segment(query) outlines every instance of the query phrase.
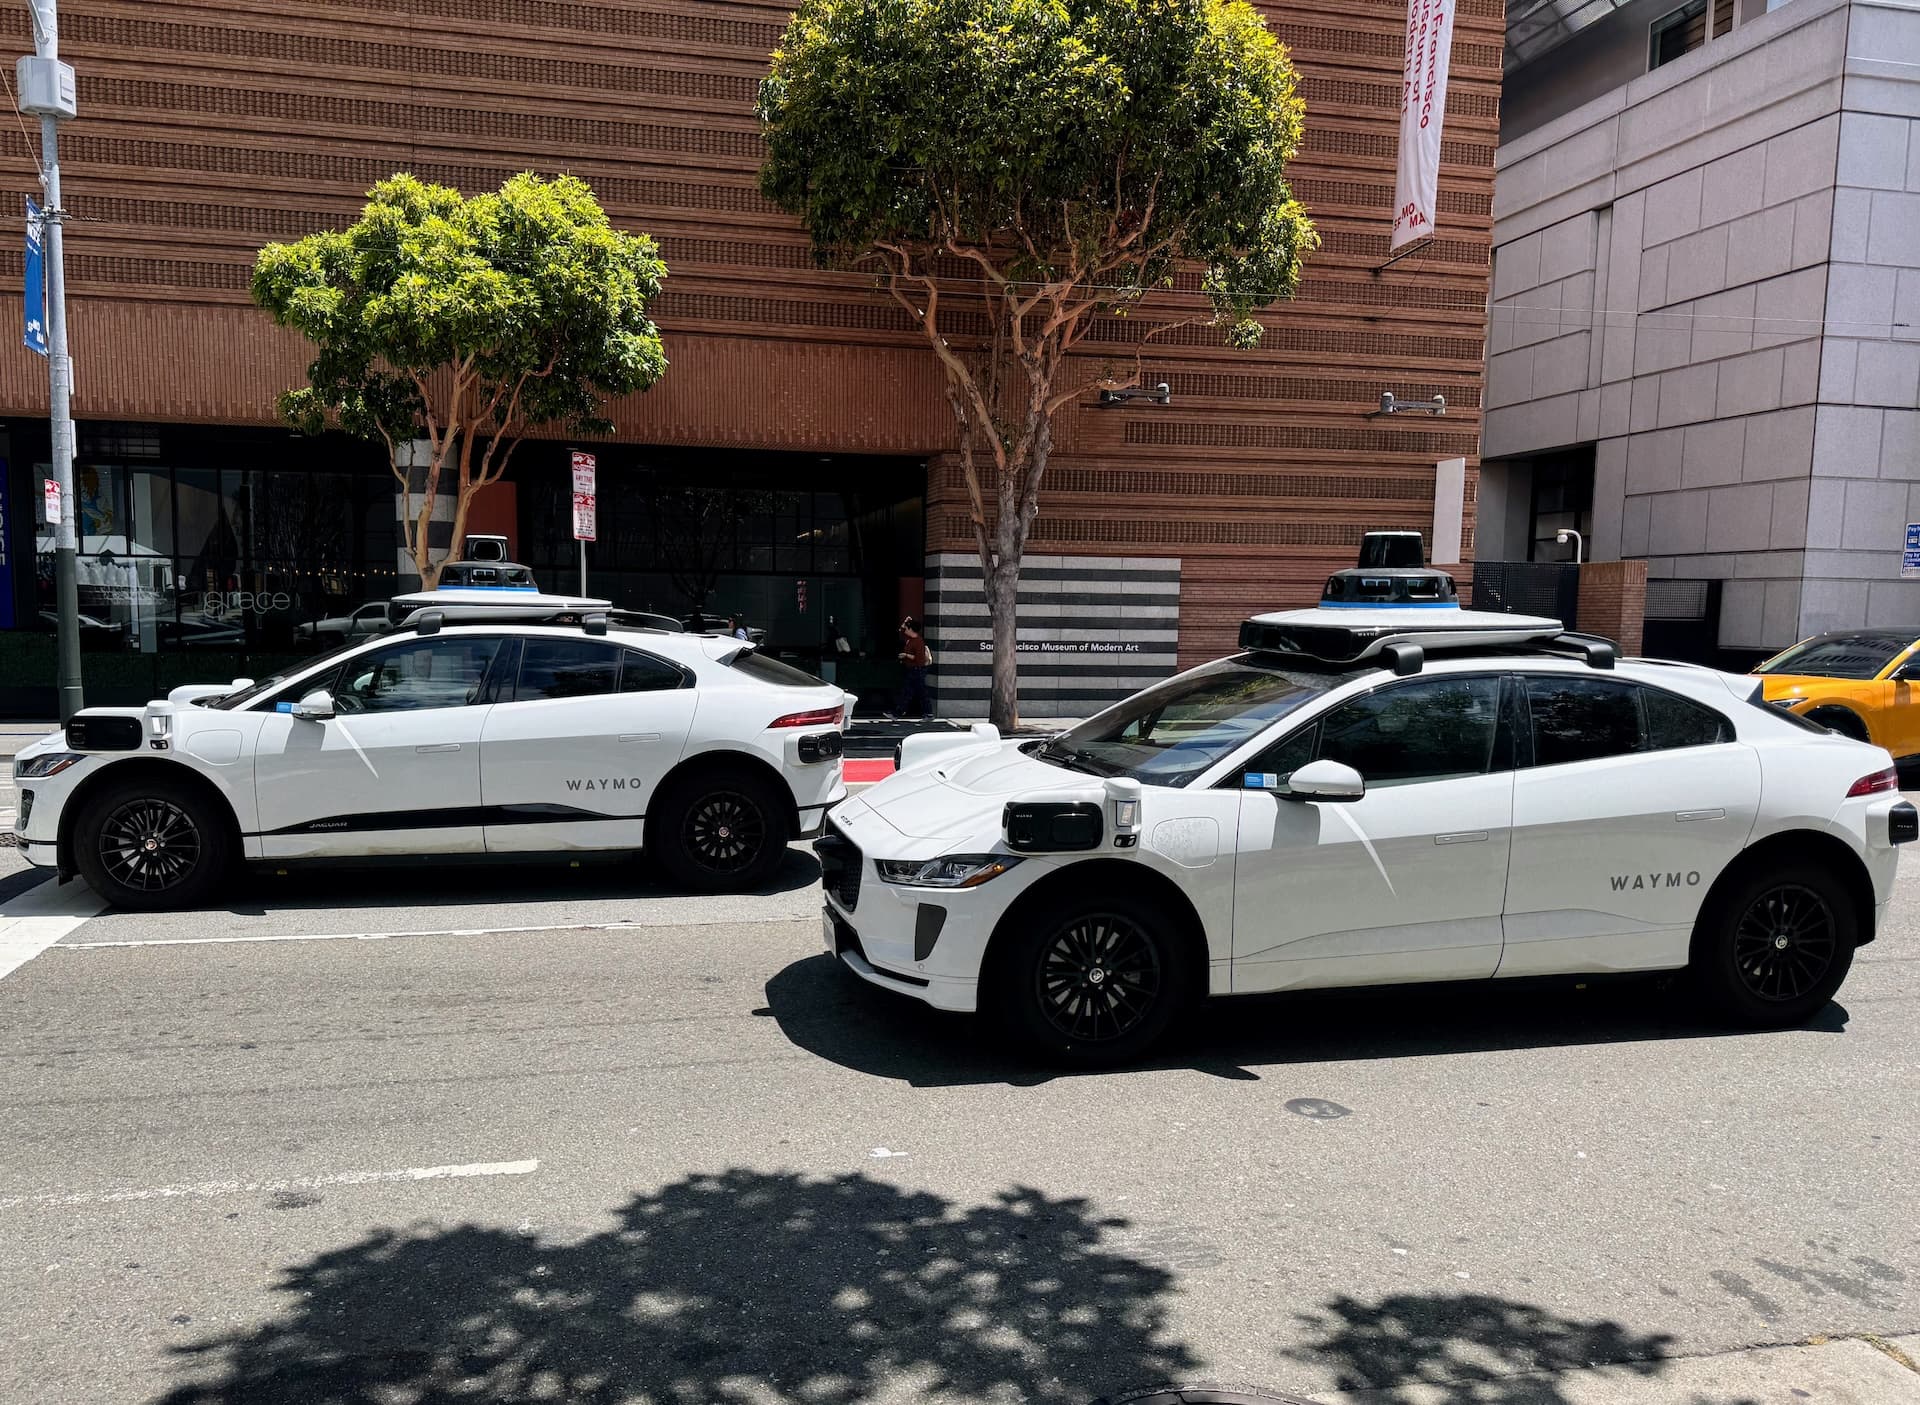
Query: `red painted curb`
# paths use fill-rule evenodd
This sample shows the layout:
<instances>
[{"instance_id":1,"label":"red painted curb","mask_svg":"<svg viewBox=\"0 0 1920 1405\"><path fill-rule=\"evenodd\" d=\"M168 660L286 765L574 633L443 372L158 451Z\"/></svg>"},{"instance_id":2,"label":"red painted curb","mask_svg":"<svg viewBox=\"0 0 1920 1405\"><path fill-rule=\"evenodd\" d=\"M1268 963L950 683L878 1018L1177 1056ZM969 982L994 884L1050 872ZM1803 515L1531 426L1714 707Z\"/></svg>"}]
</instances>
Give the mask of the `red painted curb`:
<instances>
[{"instance_id":1,"label":"red painted curb","mask_svg":"<svg viewBox=\"0 0 1920 1405\"><path fill-rule=\"evenodd\" d=\"M849 783L870 783L879 781L891 776L896 768L890 759L851 759L844 762L843 767L844 780Z\"/></svg>"}]
</instances>

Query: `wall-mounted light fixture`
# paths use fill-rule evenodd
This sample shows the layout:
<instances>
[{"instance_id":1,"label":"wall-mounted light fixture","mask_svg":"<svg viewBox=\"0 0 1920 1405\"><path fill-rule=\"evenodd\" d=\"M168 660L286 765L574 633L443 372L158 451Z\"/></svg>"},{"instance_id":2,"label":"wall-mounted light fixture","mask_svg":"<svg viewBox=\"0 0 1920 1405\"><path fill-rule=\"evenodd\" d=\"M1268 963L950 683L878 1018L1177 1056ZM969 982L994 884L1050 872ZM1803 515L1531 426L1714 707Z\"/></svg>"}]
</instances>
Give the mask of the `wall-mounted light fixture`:
<instances>
[{"instance_id":1,"label":"wall-mounted light fixture","mask_svg":"<svg viewBox=\"0 0 1920 1405\"><path fill-rule=\"evenodd\" d=\"M1383 392L1380 397L1378 410L1369 413L1369 417L1411 413L1419 413L1434 416L1444 416L1446 412L1446 402L1443 395L1437 394L1428 401L1405 402L1400 400L1391 392Z\"/></svg>"},{"instance_id":2,"label":"wall-mounted light fixture","mask_svg":"<svg viewBox=\"0 0 1920 1405\"><path fill-rule=\"evenodd\" d=\"M1152 387L1141 386L1112 389L1101 389L1092 408L1113 409L1137 401L1161 405L1169 405L1171 397L1169 384L1162 382Z\"/></svg>"}]
</instances>

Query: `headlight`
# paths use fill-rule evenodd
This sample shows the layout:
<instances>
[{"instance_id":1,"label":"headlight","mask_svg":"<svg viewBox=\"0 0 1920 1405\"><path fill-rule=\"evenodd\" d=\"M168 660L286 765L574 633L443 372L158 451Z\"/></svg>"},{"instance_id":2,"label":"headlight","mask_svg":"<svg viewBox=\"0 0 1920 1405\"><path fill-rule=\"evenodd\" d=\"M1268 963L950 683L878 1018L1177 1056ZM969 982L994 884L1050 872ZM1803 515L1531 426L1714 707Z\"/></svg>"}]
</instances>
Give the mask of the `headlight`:
<instances>
[{"instance_id":1,"label":"headlight","mask_svg":"<svg viewBox=\"0 0 1920 1405\"><path fill-rule=\"evenodd\" d=\"M80 754L65 752L50 752L24 759L16 759L14 766L15 779L43 779L57 774L84 759Z\"/></svg>"},{"instance_id":2,"label":"headlight","mask_svg":"<svg viewBox=\"0 0 1920 1405\"><path fill-rule=\"evenodd\" d=\"M890 883L911 886L937 888L968 888L980 885L1004 873L1022 861L1018 856L989 854L950 855L929 861L911 860L876 860L876 867L881 880Z\"/></svg>"}]
</instances>

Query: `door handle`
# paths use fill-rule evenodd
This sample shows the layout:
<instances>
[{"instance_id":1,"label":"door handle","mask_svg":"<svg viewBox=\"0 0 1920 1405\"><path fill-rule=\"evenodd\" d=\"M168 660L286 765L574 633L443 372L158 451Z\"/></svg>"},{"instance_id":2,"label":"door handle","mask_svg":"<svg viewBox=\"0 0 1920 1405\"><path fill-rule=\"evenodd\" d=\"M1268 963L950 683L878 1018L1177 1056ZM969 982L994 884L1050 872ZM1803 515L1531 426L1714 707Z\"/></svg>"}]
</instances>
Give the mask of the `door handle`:
<instances>
[{"instance_id":1,"label":"door handle","mask_svg":"<svg viewBox=\"0 0 1920 1405\"><path fill-rule=\"evenodd\" d=\"M653 742L660 740L660 733L629 733L619 735L618 741L622 743Z\"/></svg>"},{"instance_id":2,"label":"door handle","mask_svg":"<svg viewBox=\"0 0 1920 1405\"><path fill-rule=\"evenodd\" d=\"M1675 812L1674 818L1681 823L1724 819L1726 815L1724 808L1709 808L1711 809L1688 810Z\"/></svg>"},{"instance_id":3,"label":"door handle","mask_svg":"<svg viewBox=\"0 0 1920 1405\"><path fill-rule=\"evenodd\" d=\"M1434 842L1438 845L1445 845L1486 842L1490 835L1485 831L1474 831L1472 832L1456 832L1437 835Z\"/></svg>"},{"instance_id":4,"label":"door handle","mask_svg":"<svg viewBox=\"0 0 1920 1405\"><path fill-rule=\"evenodd\" d=\"M416 747L416 754L427 754L457 752L461 750L461 744L455 743L442 743L438 744L421 745Z\"/></svg>"}]
</instances>

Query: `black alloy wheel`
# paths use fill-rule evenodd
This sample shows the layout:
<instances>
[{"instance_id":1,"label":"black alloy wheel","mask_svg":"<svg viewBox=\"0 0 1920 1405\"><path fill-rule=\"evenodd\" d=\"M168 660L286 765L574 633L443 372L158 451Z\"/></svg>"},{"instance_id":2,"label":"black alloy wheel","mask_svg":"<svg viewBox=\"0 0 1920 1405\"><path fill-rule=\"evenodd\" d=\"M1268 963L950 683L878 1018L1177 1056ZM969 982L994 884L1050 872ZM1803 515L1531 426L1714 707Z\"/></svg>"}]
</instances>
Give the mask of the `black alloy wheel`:
<instances>
[{"instance_id":1,"label":"black alloy wheel","mask_svg":"<svg viewBox=\"0 0 1920 1405\"><path fill-rule=\"evenodd\" d=\"M791 797L779 783L740 766L726 765L684 774L663 787L649 807L646 844L674 885L695 892L747 891L767 883L786 858L793 825Z\"/></svg>"},{"instance_id":2,"label":"black alloy wheel","mask_svg":"<svg viewBox=\"0 0 1920 1405\"><path fill-rule=\"evenodd\" d=\"M163 894L190 880L202 860L204 843L199 827L187 811L167 798L145 797L124 802L109 813L100 828L97 843L99 862L111 880L128 890L148 894Z\"/></svg>"},{"instance_id":3,"label":"black alloy wheel","mask_svg":"<svg viewBox=\"0 0 1920 1405\"><path fill-rule=\"evenodd\" d=\"M1822 983L1830 971L1839 947L1836 917L1827 900L1812 888L1796 883L1784 883L1769 887L1751 900L1740 917L1734 933L1734 965L1745 988L1758 1000L1773 1003L1797 1002Z\"/></svg>"},{"instance_id":4,"label":"black alloy wheel","mask_svg":"<svg viewBox=\"0 0 1920 1405\"><path fill-rule=\"evenodd\" d=\"M720 878L729 878L751 869L760 857L768 840L766 817L753 797L731 789L709 792L688 810L682 829L682 839L687 851L698 865Z\"/></svg>"},{"instance_id":5,"label":"black alloy wheel","mask_svg":"<svg viewBox=\"0 0 1920 1405\"><path fill-rule=\"evenodd\" d=\"M1100 912L1078 916L1053 933L1036 971L1038 1003L1048 1022L1061 1036L1080 1044L1096 1044L1121 1039L1134 1032L1152 1010L1162 991L1163 975L1159 949L1136 922L1118 914Z\"/></svg>"}]
</instances>

